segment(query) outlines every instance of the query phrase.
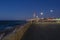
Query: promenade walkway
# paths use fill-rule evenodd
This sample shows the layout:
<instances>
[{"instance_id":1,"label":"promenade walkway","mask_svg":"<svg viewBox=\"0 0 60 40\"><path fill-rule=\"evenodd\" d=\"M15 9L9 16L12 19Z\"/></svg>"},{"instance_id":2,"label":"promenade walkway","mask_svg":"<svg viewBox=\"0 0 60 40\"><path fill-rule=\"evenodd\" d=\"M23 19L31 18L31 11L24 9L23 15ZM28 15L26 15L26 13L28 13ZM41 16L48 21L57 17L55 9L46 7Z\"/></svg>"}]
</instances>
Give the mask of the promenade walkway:
<instances>
[{"instance_id":1,"label":"promenade walkway","mask_svg":"<svg viewBox=\"0 0 60 40\"><path fill-rule=\"evenodd\" d=\"M32 23L28 23L23 26L19 27L21 28L16 28L12 33L4 37L2 40L56 40L60 39L59 36L60 38L60 23L50 22L32 22L34 23L30 22Z\"/></svg>"},{"instance_id":2,"label":"promenade walkway","mask_svg":"<svg viewBox=\"0 0 60 40\"><path fill-rule=\"evenodd\" d=\"M31 23L28 23L24 25L19 28L16 28L12 33L5 36L2 40L21 40L21 39L24 34L28 29L30 27Z\"/></svg>"}]
</instances>

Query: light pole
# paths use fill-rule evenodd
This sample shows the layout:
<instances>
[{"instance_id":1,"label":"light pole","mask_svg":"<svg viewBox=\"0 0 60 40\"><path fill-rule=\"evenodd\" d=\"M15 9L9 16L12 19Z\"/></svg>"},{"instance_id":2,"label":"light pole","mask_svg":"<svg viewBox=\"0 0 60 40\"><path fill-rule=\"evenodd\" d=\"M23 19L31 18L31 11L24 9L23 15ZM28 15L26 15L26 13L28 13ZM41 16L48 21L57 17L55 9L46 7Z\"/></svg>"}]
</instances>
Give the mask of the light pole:
<instances>
[{"instance_id":1,"label":"light pole","mask_svg":"<svg viewBox=\"0 0 60 40\"><path fill-rule=\"evenodd\" d=\"M33 17L35 20L36 15L34 11Z\"/></svg>"},{"instance_id":2,"label":"light pole","mask_svg":"<svg viewBox=\"0 0 60 40\"><path fill-rule=\"evenodd\" d=\"M53 19L53 14L52 16L53 10L52 9L50 10L51 16Z\"/></svg>"},{"instance_id":3,"label":"light pole","mask_svg":"<svg viewBox=\"0 0 60 40\"><path fill-rule=\"evenodd\" d=\"M43 12L39 13L42 15L40 16L43 16ZM43 17L40 18L43 19Z\"/></svg>"}]
</instances>

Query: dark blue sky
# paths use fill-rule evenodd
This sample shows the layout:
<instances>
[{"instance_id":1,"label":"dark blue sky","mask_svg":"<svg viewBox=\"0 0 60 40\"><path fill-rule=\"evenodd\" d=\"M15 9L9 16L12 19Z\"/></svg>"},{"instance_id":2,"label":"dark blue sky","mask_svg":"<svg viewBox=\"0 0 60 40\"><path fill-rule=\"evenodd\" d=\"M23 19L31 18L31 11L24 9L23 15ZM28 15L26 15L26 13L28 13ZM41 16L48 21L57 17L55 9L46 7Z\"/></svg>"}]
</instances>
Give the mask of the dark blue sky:
<instances>
[{"instance_id":1,"label":"dark blue sky","mask_svg":"<svg viewBox=\"0 0 60 40\"><path fill-rule=\"evenodd\" d=\"M40 14L42 11L44 13L43 17L60 17L60 0L0 0L0 20L19 20L28 18L32 18L33 17L33 13L36 12L37 16L38 14L40 18L41 17ZM51 14L50 10L54 10L53 11Z\"/></svg>"}]
</instances>

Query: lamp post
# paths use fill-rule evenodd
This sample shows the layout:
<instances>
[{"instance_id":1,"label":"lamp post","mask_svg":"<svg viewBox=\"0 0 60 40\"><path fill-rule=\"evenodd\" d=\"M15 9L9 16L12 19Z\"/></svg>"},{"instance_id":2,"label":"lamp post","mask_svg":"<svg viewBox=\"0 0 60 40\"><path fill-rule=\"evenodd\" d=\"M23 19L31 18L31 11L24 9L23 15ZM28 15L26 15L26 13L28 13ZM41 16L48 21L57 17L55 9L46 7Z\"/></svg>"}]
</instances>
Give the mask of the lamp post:
<instances>
[{"instance_id":1,"label":"lamp post","mask_svg":"<svg viewBox=\"0 0 60 40\"><path fill-rule=\"evenodd\" d=\"M43 16L43 12L39 13L42 15L40 16ZM43 17L40 18L43 19Z\"/></svg>"},{"instance_id":2,"label":"lamp post","mask_svg":"<svg viewBox=\"0 0 60 40\"><path fill-rule=\"evenodd\" d=\"M52 8L50 11L51 15L52 15L53 12ZM50 17L54 18L53 17L53 16Z\"/></svg>"},{"instance_id":3,"label":"lamp post","mask_svg":"<svg viewBox=\"0 0 60 40\"><path fill-rule=\"evenodd\" d=\"M34 20L36 17L36 13L34 11L33 18Z\"/></svg>"}]
</instances>

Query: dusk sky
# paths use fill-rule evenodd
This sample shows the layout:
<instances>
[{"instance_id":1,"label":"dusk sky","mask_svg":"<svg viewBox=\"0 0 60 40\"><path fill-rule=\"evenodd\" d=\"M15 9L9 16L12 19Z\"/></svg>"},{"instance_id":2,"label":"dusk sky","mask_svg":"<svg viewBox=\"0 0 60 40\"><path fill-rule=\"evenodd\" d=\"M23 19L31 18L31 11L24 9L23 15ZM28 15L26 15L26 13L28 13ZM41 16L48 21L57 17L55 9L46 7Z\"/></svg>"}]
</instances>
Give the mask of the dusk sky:
<instances>
[{"instance_id":1,"label":"dusk sky","mask_svg":"<svg viewBox=\"0 0 60 40\"><path fill-rule=\"evenodd\" d=\"M40 14L42 11L44 13L43 17L60 17L60 0L0 0L0 20L18 20L30 18L33 18L33 13L36 12L36 14L40 17L41 17ZM53 12L50 12L50 10L53 10Z\"/></svg>"}]
</instances>

